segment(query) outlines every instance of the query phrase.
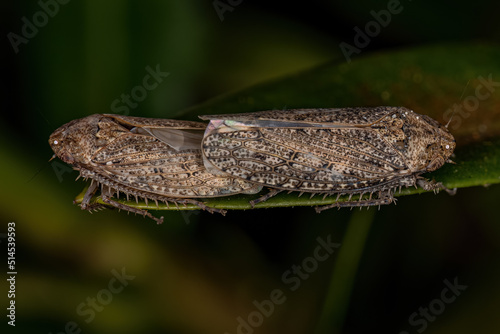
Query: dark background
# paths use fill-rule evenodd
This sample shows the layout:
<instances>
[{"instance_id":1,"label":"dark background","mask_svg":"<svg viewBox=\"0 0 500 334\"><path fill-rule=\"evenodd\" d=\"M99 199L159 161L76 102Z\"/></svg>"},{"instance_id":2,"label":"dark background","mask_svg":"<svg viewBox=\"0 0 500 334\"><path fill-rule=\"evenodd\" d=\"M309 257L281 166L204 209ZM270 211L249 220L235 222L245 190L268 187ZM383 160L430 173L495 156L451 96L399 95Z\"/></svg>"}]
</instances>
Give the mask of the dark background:
<instances>
[{"instance_id":1,"label":"dark background","mask_svg":"<svg viewBox=\"0 0 500 334\"><path fill-rule=\"evenodd\" d=\"M343 244L346 232L356 221L350 210L333 210L317 215L311 207L230 212L226 217L200 212L161 212L166 222L159 227L151 221L110 210L90 215L71 203L85 183L73 180L78 174L46 161L53 155L47 142L50 133L65 122L94 113L112 113L111 102L141 83L149 66L170 73L129 115L170 118L203 101L332 61L345 62L338 43L353 43L355 26L362 27L373 18L369 12L385 9L391 1L327 1L289 2L243 1L219 17L211 1L73 1L59 5L58 11L16 53L7 37L10 32L21 35L24 16L32 23L35 14L43 9L37 1L19 1L0 4L2 33L0 102L2 106L0 131L1 233L7 233L7 222L16 222L16 327L7 326L8 319L2 314L2 324L9 332L62 333L69 322L75 322L84 333L237 333L238 317L246 318L256 309L253 302L269 299L272 290L281 288L287 297L254 333L312 333L322 311L337 254L328 258L293 292L280 279L284 272L313 254L319 236ZM459 189L457 196L425 194L400 198L397 204L375 212L355 277L344 283L351 296L332 317L337 333L397 332L415 333L424 327L409 324L408 317L441 297L446 280L468 286L466 290L428 323L425 333L494 333L497 328L500 293L498 202L499 187ZM444 1L439 2L401 1L402 9L353 61L374 52L451 42L489 41L496 44L500 36L497 14L500 4L481 0L470 2ZM78 305L107 288L114 271L123 270L134 277L88 324L77 311ZM2 279L0 298L3 311L8 304L6 280ZM2 260L7 252L2 238Z\"/></svg>"}]
</instances>

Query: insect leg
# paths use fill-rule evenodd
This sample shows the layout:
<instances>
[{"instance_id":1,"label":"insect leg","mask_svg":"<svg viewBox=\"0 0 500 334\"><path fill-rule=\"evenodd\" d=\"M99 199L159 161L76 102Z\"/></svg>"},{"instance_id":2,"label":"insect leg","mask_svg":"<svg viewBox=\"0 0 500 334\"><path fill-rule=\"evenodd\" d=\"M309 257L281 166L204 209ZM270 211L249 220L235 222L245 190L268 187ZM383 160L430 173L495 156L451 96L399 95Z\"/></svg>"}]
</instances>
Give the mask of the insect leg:
<instances>
[{"instance_id":1,"label":"insect leg","mask_svg":"<svg viewBox=\"0 0 500 334\"><path fill-rule=\"evenodd\" d=\"M93 197L95 193L98 188L99 184L97 181L92 180L90 185L87 190L81 203L80 206L82 210L86 210L90 212L101 209L104 209L105 207L104 205L97 203L90 203L91 198Z\"/></svg>"},{"instance_id":2,"label":"insect leg","mask_svg":"<svg viewBox=\"0 0 500 334\"><path fill-rule=\"evenodd\" d=\"M395 199L390 191L386 191L388 192L378 194L378 198L374 199L371 196L367 199L363 199L352 201L351 200L343 202L336 202L329 205L315 207L316 212L318 213L325 210L332 208L349 207L362 207L371 206L384 205L391 204Z\"/></svg>"},{"instance_id":3,"label":"insect leg","mask_svg":"<svg viewBox=\"0 0 500 334\"><path fill-rule=\"evenodd\" d=\"M222 209L213 208L209 207L202 203L202 202L191 199L169 199L171 202L184 204L189 203L193 204L199 207L200 209L205 210L211 213L215 213L213 212L219 213L225 216L225 215L227 211Z\"/></svg>"},{"instance_id":4,"label":"insect leg","mask_svg":"<svg viewBox=\"0 0 500 334\"><path fill-rule=\"evenodd\" d=\"M446 191L449 195L455 195L458 188L450 189L446 187L440 182L430 181L424 178L418 178L416 182L418 186L422 188L427 191L433 190L435 192L442 190Z\"/></svg>"},{"instance_id":5,"label":"insect leg","mask_svg":"<svg viewBox=\"0 0 500 334\"><path fill-rule=\"evenodd\" d=\"M146 216L154 220L159 224L163 224L163 217L158 218L149 213L148 211L131 207L127 205L117 202L111 199L108 195L103 193L101 196L103 202L116 208L131 212L145 216Z\"/></svg>"},{"instance_id":6,"label":"insect leg","mask_svg":"<svg viewBox=\"0 0 500 334\"><path fill-rule=\"evenodd\" d=\"M281 192L283 190L277 189L271 189L268 193L262 196L257 199L253 200L249 202L253 209L256 204L257 204L265 201Z\"/></svg>"}]
</instances>

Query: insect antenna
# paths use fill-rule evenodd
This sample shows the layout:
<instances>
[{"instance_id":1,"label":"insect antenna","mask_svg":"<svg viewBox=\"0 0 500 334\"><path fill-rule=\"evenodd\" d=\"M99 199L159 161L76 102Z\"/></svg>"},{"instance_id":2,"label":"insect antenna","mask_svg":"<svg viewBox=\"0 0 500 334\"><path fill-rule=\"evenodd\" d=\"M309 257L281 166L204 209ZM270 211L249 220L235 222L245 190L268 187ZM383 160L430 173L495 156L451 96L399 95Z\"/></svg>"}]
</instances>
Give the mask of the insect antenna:
<instances>
[{"instance_id":1,"label":"insect antenna","mask_svg":"<svg viewBox=\"0 0 500 334\"><path fill-rule=\"evenodd\" d=\"M34 179L41 171L45 169L50 162L51 161L57 156L54 154L49 161L37 170L35 173L26 183L28 183Z\"/></svg>"},{"instance_id":2,"label":"insect antenna","mask_svg":"<svg viewBox=\"0 0 500 334\"><path fill-rule=\"evenodd\" d=\"M48 163L44 165L35 172L35 174L26 182L28 183L36 177L51 161L57 157L55 153L47 162ZM48 124L50 125L50 123L46 117L37 109L38 113L42 116L47 123Z\"/></svg>"}]
</instances>

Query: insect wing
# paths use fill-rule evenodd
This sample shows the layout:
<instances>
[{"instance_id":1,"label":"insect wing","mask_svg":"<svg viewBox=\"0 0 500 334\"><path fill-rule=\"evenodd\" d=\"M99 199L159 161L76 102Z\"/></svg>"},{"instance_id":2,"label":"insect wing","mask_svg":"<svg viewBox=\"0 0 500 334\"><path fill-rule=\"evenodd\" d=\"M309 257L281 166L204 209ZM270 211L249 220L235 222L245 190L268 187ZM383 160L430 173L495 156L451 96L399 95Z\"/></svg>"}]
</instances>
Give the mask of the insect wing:
<instances>
[{"instance_id":1,"label":"insect wing","mask_svg":"<svg viewBox=\"0 0 500 334\"><path fill-rule=\"evenodd\" d=\"M254 127L293 127L297 128L306 127L326 127L330 128L335 127L341 128L350 126L359 127L370 126L378 122L382 119L400 112L402 108L392 107L376 107L374 108L330 108L308 109L280 110L274 110L240 114L214 115L208 115L200 116L200 119L214 121L223 121L226 126L231 127L245 126Z\"/></svg>"},{"instance_id":2,"label":"insect wing","mask_svg":"<svg viewBox=\"0 0 500 334\"><path fill-rule=\"evenodd\" d=\"M103 114L102 116L115 120L118 123L124 126L129 128L136 127L141 127L153 129L153 128L160 129L164 128L173 129L200 130L204 130L207 125L201 122L189 121L176 120L153 118L146 118L140 117L126 116L111 114Z\"/></svg>"},{"instance_id":3,"label":"insect wing","mask_svg":"<svg viewBox=\"0 0 500 334\"><path fill-rule=\"evenodd\" d=\"M339 110L343 113L348 109L298 110L280 111L277 117L284 122L273 120L268 125L265 118L271 118L270 112L256 113L245 118L215 119L208 125L203 144L204 160L209 171L215 169L248 181L280 189L313 192L330 192L369 189L374 186L388 183L406 173L407 168L403 155L393 148L373 125L392 114L392 107L378 111L353 113L350 117L364 121L352 124L350 119L337 123L332 121L338 118ZM290 126L300 121L304 126Z\"/></svg>"},{"instance_id":4,"label":"insect wing","mask_svg":"<svg viewBox=\"0 0 500 334\"><path fill-rule=\"evenodd\" d=\"M107 114L103 116L112 118L123 126L129 128L131 132L146 135L152 136L160 140L176 150L195 149L200 149L200 145L204 129L205 131L205 124L200 122L183 121L164 119L135 117Z\"/></svg>"},{"instance_id":5,"label":"insect wing","mask_svg":"<svg viewBox=\"0 0 500 334\"><path fill-rule=\"evenodd\" d=\"M141 191L174 197L184 198L219 197L248 191L253 192L258 191L254 185L247 182L243 182L227 175L219 176L207 172L203 164L200 147L205 124L198 122L191 122L163 120L150 124L150 119L113 115L113 119L118 122L120 126L125 127L130 131L123 131L121 135L106 145L98 149L92 157L92 163L100 170L100 174L114 181L114 183Z\"/></svg>"}]
</instances>

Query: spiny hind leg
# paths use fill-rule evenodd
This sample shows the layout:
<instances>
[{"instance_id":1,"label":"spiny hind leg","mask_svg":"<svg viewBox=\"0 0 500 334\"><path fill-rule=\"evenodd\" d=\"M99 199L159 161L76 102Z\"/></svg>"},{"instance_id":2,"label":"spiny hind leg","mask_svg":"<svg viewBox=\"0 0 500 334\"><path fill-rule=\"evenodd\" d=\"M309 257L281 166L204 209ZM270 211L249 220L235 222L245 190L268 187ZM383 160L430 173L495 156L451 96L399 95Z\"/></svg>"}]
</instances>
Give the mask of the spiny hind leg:
<instances>
[{"instance_id":1,"label":"spiny hind leg","mask_svg":"<svg viewBox=\"0 0 500 334\"><path fill-rule=\"evenodd\" d=\"M114 200L112 198L115 194L119 194L118 190L113 190L108 186L101 184L101 197L103 202L109 206L148 217L156 221L160 224L163 222L163 217L159 218L155 217L146 210L135 208L126 204L121 203ZM197 206L201 209L208 211L212 213L216 212L225 215L226 211L222 209L211 208L199 201L191 199L182 199L159 197L154 196L149 199L153 199L158 206L158 201L163 201L166 203L171 202L175 204L185 204L189 203ZM106 208L108 206L97 203L90 203L91 198L94 196L100 184L96 181L92 180L90 185L86 192L80 205L83 210L93 211L93 210ZM148 197L138 193L139 194L131 194L136 196L136 202L139 197L143 197L147 204ZM129 199L128 192L127 194L127 200Z\"/></svg>"},{"instance_id":2,"label":"spiny hind leg","mask_svg":"<svg viewBox=\"0 0 500 334\"><path fill-rule=\"evenodd\" d=\"M125 204L120 203L113 200L106 194L102 193L101 196L103 202L116 208L122 210L142 215L142 216L146 217L146 216L154 220L159 224L163 224L163 216L159 218L158 218L154 216L150 213L148 211L132 207Z\"/></svg>"},{"instance_id":3,"label":"spiny hind leg","mask_svg":"<svg viewBox=\"0 0 500 334\"><path fill-rule=\"evenodd\" d=\"M101 197L103 202L113 207L118 209L127 211L146 216L154 220L160 225L163 221L163 217L159 218L155 217L145 210L138 209L115 201L111 199L114 193L111 189L107 186L102 185L101 192ZM90 185L85 194L80 206L82 210L86 210L90 212L94 210L106 208L106 206L102 204L96 203L90 203L90 201L95 194L99 186L99 182L92 180Z\"/></svg>"},{"instance_id":4,"label":"spiny hind leg","mask_svg":"<svg viewBox=\"0 0 500 334\"><path fill-rule=\"evenodd\" d=\"M373 199L372 197L373 193L370 193L369 198L363 200L363 194L361 194L359 200L352 201L351 198L353 194L351 194L348 201L339 202L338 200L339 196L337 197L337 201L329 205L315 207L316 212L318 213L324 210L333 208L348 207L365 207L385 205L392 204L390 203L395 202L395 199L390 191L384 191L386 192L379 191L377 198Z\"/></svg>"},{"instance_id":5,"label":"spiny hind leg","mask_svg":"<svg viewBox=\"0 0 500 334\"><path fill-rule=\"evenodd\" d=\"M120 203L113 200L109 197L105 195L101 195L102 201L116 208L146 216L154 220L159 224L162 224L164 217L157 218L147 211L145 210L132 207L125 204ZM184 204L189 203L197 205L201 209L206 210L212 213L216 212L225 215L226 211L221 209L211 208L198 201L189 199L169 199L167 200L176 204Z\"/></svg>"},{"instance_id":6,"label":"spiny hind leg","mask_svg":"<svg viewBox=\"0 0 500 334\"><path fill-rule=\"evenodd\" d=\"M226 210L209 207L207 206L203 203L199 201L191 199L174 199L170 200L170 199L168 200L177 203L184 204L188 203L193 204L199 207L200 209L205 210L211 213L221 213L224 217L227 211Z\"/></svg>"},{"instance_id":7,"label":"spiny hind leg","mask_svg":"<svg viewBox=\"0 0 500 334\"><path fill-rule=\"evenodd\" d=\"M270 189L270 191L266 194L256 199L249 202L253 209L254 208L256 204L266 201L270 198L273 197L282 191L283 190L277 189Z\"/></svg>"},{"instance_id":8,"label":"spiny hind leg","mask_svg":"<svg viewBox=\"0 0 500 334\"><path fill-rule=\"evenodd\" d=\"M419 186L423 189L427 191L434 191L435 193L439 191L439 190L443 190L445 191L450 195L455 195L458 188L450 189L446 187L440 182L430 181L424 178L417 178L416 183Z\"/></svg>"}]
</instances>

